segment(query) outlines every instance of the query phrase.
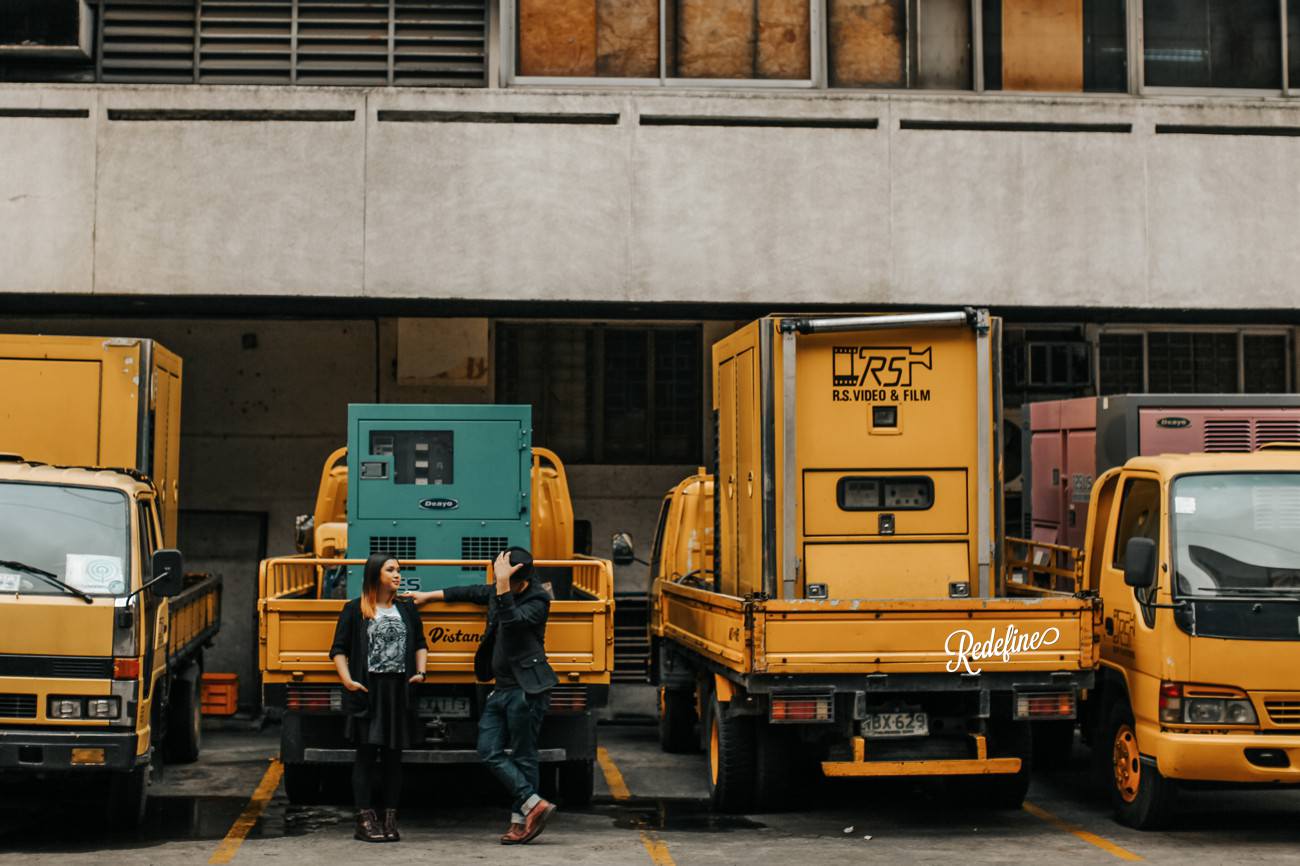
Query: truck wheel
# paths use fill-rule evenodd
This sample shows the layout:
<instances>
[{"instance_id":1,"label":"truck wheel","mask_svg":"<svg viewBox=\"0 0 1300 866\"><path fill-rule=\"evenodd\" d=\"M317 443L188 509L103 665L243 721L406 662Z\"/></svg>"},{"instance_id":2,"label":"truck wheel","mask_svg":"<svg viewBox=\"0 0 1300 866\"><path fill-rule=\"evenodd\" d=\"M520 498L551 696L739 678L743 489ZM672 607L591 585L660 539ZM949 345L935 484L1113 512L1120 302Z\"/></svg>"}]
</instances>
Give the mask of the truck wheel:
<instances>
[{"instance_id":1,"label":"truck wheel","mask_svg":"<svg viewBox=\"0 0 1300 866\"><path fill-rule=\"evenodd\" d=\"M128 771L115 773L112 778L110 788L109 819L114 826L130 829L139 827L143 822L146 810L150 768L146 765Z\"/></svg>"},{"instance_id":2,"label":"truck wheel","mask_svg":"<svg viewBox=\"0 0 1300 866\"><path fill-rule=\"evenodd\" d=\"M684 753L696 751L697 741L695 733L696 713L694 692L686 690L671 690L661 686L659 690L659 715L658 724L659 738L662 750L669 753Z\"/></svg>"},{"instance_id":3,"label":"truck wheel","mask_svg":"<svg viewBox=\"0 0 1300 866\"><path fill-rule=\"evenodd\" d=\"M1030 723L1007 720L991 722L988 749L989 757L1015 757L1021 759L1021 768L1016 774L1002 774L986 777L982 786L983 798L988 806L995 809L1020 809L1029 788L1033 759L1033 731Z\"/></svg>"},{"instance_id":4,"label":"truck wheel","mask_svg":"<svg viewBox=\"0 0 1300 866\"><path fill-rule=\"evenodd\" d=\"M794 730L769 723L760 718L756 723L755 799L758 810L765 812L779 811L789 808L798 789L799 775L799 743Z\"/></svg>"},{"instance_id":5,"label":"truck wheel","mask_svg":"<svg viewBox=\"0 0 1300 866\"><path fill-rule=\"evenodd\" d=\"M1056 770L1068 765L1073 747L1076 720L1052 720L1032 723L1033 761L1035 768L1041 770Z\"/></svg>"},{"instance_id":6,"label":"truck wheel","mask_svg":"<svg viewBox=\"0 0 1300 866\"><path fill-rule=\"evenodd\" d=\"M284 765L283 780L286 794L291 804L298 805L315 805L321 801L322 783L321 768L317 765L297 763L287 763Z\"/></svg>"},{"instance_id":7,"label":"truck wheel","mask_svg":"<svg viewBox=\"0 0 1300 866\"><path fill-rule=\"evenodd\" d=\"M590 805L593 796L594 780L594 761L588 760L571 760L560 763L558 767L558 792L561 804L567 808L584 808Z\"/></svg>"},{"instance_id":8,"label":"truck wheel","mask_svg":"<svg viewBox=\"0 0 1300 866\"><path fill-rule=\"evenodd\" d=\"M744 716L728 716L716 699L716 695L711 698L709 712L708 766L711 803L716 810L727 813L743 813L752 808L754 794L756 751L753 717Z\"/></svg>"},{"instance_id":9,"label":"truck wheel","mask_svg":"<svg viewBox=\"0 0 1300 866\"><path fill-rule=\"evenodd\" d=\"M1174 810L1177 794L1176 784L1164 777L1153 763L1144 763L1141 758L1132 711L1126 702L1119 701L1111 708L1108 725L1112 772L1110 794L1116 820L1126 826L1142 830L1157 829L1165 823Z\"/></svg>"},{"instance_id":10,"label":"truck wheel","mask_svg":"<svg viewBox=\"0 0 1300 866\"><path fill-rule=\"evenodd\" d=\"M167 761L171 763L192 763L198 759L201 748L201 709L200 682L197 670L184 672L176 678L172 686L168 711L169 716L165 746Z\"/></svg>"}]
</instances>

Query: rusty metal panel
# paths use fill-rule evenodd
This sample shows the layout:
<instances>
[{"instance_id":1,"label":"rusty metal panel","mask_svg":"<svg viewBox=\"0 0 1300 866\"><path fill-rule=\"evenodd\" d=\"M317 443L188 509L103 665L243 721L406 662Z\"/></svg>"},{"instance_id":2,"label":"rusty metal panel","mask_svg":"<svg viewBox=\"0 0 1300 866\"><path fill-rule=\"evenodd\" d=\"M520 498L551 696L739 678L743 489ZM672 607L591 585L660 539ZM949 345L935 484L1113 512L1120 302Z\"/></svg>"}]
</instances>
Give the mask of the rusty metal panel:
<instances>
[{"instance_id":1,"label":"rusty metal panel","mask_svg":"<svg viewBox=\"0 0 1300 866\"><path fill-rule=\"evenodd\" d=\"M805 79L811 77L809 3L805 0L757 0L758 16L757 53L754 77L766 79Z\"/></svg>"},{"instance_id":2,"label":"rusty metal panel","mask_svg":"<svg viewBox=\"0 0 1300 866\"><path fill-rule=\"evenodd\" d=\"M596 8L592 0L518 0L518 73L525 76L564 76L588 77L596 75Z\"/></svg>"},{"instance_id":3,"label":"rusty metal panel","mask_svg":"<svg viewBox=\"0 0 1300 866\"><path fill-rule=\"evenodd\" d=\"M658 54L659 48L659 0L596 0L596 74L600 76L657 78L659 74Z\"/></svg>"},{"instance_id":4,"label":"rusty metal panel","mask_svg":"<svg viewBox=\"0 0 1300 866\"><path fill-rule=\"evenodd\" d=\"M677 0L675 75L684 78L750 78L754 75L756 11L754 0Z\"/></svg>"},{"instance_id":5,"label":"rusty metal panel","mask_svg":"<svg viewBox=\"0 0 1300 866\"><path fill-rule=\"evenodd\" d=\"M1003 56L1003 88L1007 90L1029 90L1070 92L1083 90L1083 0L1004 0L1002 28Z\"/></svg>"},{"instance_id":6,"label":"rusty metal panel","mask_svg":"<svg viewBox=\"0 0 1300 866\"><path fill-rule=\"evenodd\" d=\"M969 0L926 0L915 4L915 14L912 22L915 63L911 85L918 88L949 89L969 89L972 85L972 71L971 6Z\"/></svg>"},{"instance_id":7,"label":"rusty metal panel","mask_svg":"<svg viewBox=\"0 0 1300 866\"><path fill-rule=\"evenodd\" d=\"M906 15L903 0L828 0L829 26L829 75L831 85L843 87L866 86L903 86L906 81L905 49Z\"/></svg>"}]
</instances>

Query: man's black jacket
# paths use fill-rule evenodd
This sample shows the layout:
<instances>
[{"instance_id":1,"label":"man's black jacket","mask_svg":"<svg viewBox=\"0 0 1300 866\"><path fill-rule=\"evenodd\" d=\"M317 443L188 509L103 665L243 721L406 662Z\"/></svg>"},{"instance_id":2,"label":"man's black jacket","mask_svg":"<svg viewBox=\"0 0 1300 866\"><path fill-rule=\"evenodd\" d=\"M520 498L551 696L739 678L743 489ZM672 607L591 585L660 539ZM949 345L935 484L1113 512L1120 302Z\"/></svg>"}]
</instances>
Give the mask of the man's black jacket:
<instances>
[{"instance_id":1,"label":"man's black jacket","mask_svg":"<svg viewBox=\"0 0 1300 866\"><path fill-rule=\"evenodd\" d=\"M493 680L493 653L496 639L501 641L513 675L526 694L537 694L550 690L559 680L546 659L544 638L551 596L533 579L521 593L497 595L495 584L480 584L447 588L444 592L444 599L449 602L468 602L487 606L487 626L475 655L475 675L481 682Z\"/></svg>"}]
</instances>

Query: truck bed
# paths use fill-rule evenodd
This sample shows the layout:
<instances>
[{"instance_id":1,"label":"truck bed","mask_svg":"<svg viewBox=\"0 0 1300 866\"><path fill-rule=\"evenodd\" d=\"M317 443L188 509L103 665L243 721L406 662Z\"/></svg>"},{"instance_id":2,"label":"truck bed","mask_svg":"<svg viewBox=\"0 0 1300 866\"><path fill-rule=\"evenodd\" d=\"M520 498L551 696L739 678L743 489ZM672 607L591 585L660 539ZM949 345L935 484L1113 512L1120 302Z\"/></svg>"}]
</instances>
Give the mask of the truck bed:
<instances>
[{"instance_id":1,"label":"truck bed","mask_svg":"<svg viewBox=\"0 0 1300 866\"><path fill-rule=\"evenodd\" d=\"M974 674L979 672L1091 670L1097 661L1101 607L1095 599L1070 596L1023 598L910 600L746 600L660 580L659 634L740 675ZM975 645L1010 635L1044 635L1037 648L1025 646L1005 659L999 650L992 658L977 658Z\"/></svg>"},{"instance_id":2,"label":"truck bed","mask_svg":"<svg viewBox=\"0 0 1300 866\"><path fill-rule=\"evenodd\" d=\"M219 575L186 575L186 586L183 591L169 600L170 621L168 638L170 656L174 659L185 659L209 642L219 630L221 614L222 580Z\"/></svg>"}]
</instances>

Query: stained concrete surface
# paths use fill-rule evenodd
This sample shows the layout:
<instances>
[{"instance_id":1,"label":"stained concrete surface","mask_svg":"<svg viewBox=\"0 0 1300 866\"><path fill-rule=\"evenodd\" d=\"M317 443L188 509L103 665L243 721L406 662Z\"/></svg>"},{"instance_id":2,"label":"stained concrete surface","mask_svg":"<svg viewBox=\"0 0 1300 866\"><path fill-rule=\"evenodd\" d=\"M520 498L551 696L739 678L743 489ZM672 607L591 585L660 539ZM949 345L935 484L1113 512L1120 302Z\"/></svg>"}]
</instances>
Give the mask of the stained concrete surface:
<instances>
[{"instance_id":1,"label":"stained concrete surface","mask_svg":"<svg viewBox=\"0 0 1300 866\"><path fill-rule=\"evenodd\" d=\"M726 817L709 812L702 755L666 755L659 750L653 725L604 725L599 734L632 797L616 801L598 774L595 804L584 810L560 810L547 832L528 848L504 848L495 842L506 818L493 783L478 771L408 772L402 844L379 847L354 841L344 779L338 779L336 803L318 806L290 806L280 789L232 862L464 863L595 864L650 864L653 847L661 864L751 864L899 862L1037 863L1061 861L1084 864L1119 862L1113 854L1024 811L993 812L948 796L943 784L820 783L802 798L798 812ZM195 863L209 860L277 752L278 728L258 732L209 732L203 757L196 765L169 767L154 789L145 827L135 833L109 832L92 820L94 801L48 791L39 801L28 792L0 812L0 863ZM1087 786L1085 753L1080 749L1062 772L1037 776L1028 799L1040 808L1152 863L1183 862L1192 857L1211 862L1291 863L1300 837L1300 791L1188 793L1180 816L1167 832L1142 833L1121 828L1112 821L1105 801Z\"/></svg>"}]
</instances>

